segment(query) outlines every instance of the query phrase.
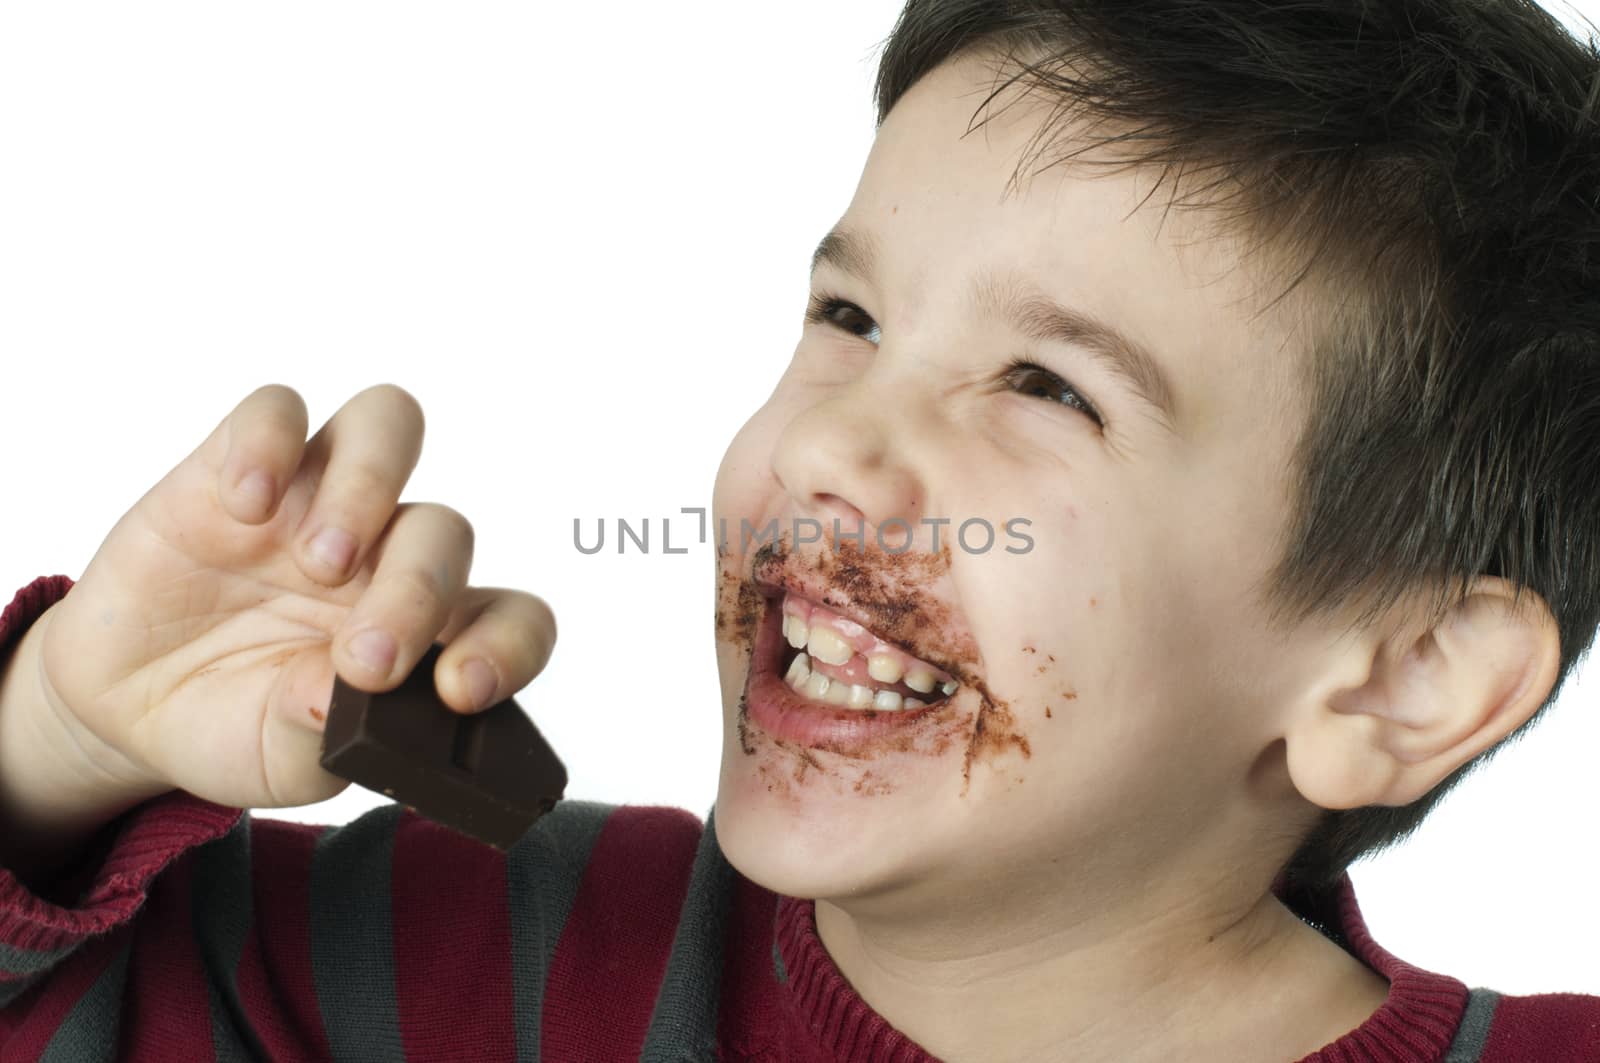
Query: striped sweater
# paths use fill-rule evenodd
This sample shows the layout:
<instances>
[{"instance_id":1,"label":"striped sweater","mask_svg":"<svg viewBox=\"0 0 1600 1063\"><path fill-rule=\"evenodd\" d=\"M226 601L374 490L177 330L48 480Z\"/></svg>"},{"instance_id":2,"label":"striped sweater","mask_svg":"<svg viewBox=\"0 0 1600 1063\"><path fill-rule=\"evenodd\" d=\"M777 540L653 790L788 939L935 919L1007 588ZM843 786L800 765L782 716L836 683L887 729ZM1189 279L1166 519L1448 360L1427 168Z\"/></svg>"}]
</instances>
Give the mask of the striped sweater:
<instances>
[{"instance_id":1,"label":"striped sweater","mask_svg":"<svg viewBox=\"0 0 1600 1063\"><path fill-rule=\"evenodd\" d=\"M509 853L498 853L391 804L342 825L318 827L256 817L178 791L139 805L102 830L77 863L36 894L0 868L0 1063L119 1060L153 1063L340 1060L380 1063L439 1061L721 1061L934 1063L933 1058L871 1009L842 977L816 935L813 903L772 893L737 874L716 845L714 808L703 820L680 808L560 802ZM1575 995L1505 996L1407 965L1372 942L1346 876L1336 893L1319 900L1283 897L1298 913L1390 981L1389 999L1369 1020L1304 1063L1370 1061L1522 1063L1600 1062L1600 998ZM33 582L0 615L0 663L25 628L72 586L58 575Z\"/></svg>"}]
</instances>

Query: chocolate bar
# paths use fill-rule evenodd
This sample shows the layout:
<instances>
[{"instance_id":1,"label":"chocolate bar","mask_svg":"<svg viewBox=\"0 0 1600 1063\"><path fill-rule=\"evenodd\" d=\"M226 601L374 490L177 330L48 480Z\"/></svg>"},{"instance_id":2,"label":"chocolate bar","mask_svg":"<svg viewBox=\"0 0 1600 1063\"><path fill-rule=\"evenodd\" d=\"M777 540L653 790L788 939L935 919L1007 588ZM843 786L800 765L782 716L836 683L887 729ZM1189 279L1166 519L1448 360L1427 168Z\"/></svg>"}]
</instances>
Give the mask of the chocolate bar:
<instances>
[{"instance_id":1,"label":"chocolate bar","mask_svg":"<svg viewBox=\"0 0 1600 1063\"><path fill-rule=\"evenodd\" d=\"M400 802L426 818L503 850L509 849L535 821L563 797L568 778L564 766L516 701L509 698L469 716L454 712L439 699L434 679L435 664L444 647L435 642L399 687L376 695L361 691L336 676L324 733L320 763L325 770Z\"/></svg>"}]
</instances>

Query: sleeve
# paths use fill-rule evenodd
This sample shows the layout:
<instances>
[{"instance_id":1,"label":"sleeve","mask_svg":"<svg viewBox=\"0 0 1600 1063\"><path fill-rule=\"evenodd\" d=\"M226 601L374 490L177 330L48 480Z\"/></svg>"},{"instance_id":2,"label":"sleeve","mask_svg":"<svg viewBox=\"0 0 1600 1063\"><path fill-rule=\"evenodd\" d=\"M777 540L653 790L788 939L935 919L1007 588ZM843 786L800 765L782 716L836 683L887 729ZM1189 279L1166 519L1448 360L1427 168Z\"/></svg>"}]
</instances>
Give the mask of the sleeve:
<instances>
[{"instance_id":1,"label":"sleeve","mask_svg":"<svg viewBox=\"0 0 1600 1063\"><path fill-rule=\"evenodd\" d=\"M629 816L613 817L618 805L563 800L506 854L389 804L335 827L262 818L176 791L137 806L102 829L77 865L36 893L0 867L0 1063L42 1060L348 1060L408 1062L458 1059L469 1045L474 1060L539 1059L571 1024L544 1004L548 995L581 1002L577 988L623 974L643 932L670 943L678 898L651 895L650 918L617 918L649 878L635 864L640 849L671 851L669 879L676 887L700 833L693 815L674 808L628 808ZM0 618L0 655L72 584L59 575L30 583Z\"/></svg>"},{"instance_id":2,"label":"sleeve","mask_svg":"<svg viewBox=\"0 0 1600 1063\"><path fill-rule=\"evenodd\" d=\"M1492 991L1474 990L1492 1002L1487 1010L1487 1029L1468 1030L1466 1021L1458 1041L1470 1040L1481 1049L1480 1063L1513 1063L1532 1060L1557 1060L1590 1061L1600 1060L1600 997L1586 994L1560 993L1529 995L1501 995Z\"/></svg>"}]
</instances>

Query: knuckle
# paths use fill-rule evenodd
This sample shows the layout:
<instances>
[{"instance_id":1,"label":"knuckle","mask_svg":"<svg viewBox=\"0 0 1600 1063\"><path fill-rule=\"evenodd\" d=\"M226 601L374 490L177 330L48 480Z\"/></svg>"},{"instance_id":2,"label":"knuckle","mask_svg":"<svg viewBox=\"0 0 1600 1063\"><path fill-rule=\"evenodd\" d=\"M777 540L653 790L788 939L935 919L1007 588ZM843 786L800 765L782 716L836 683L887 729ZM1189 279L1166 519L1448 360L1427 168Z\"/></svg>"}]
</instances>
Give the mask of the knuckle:
<instances>
[{"instance_id":1,"label":"knuckle","mask_svg":"<svg viewBox=\"0 0 1600 1063\"><path fill-rule=\"evenodd\" d=\"M518 630L518 644L523 647L530 659L541 662L547 657L557 638L557 627L554 613L546 601L537 595L525 591L511 590L504 592L503 609Z\"/></svg>"},{"instance_id":2,"label":"knuckle","mask_svg":"<svg viewBox=\"0 0 1600 1063\"><path fill-rule=\"evenodd\" d=\"M471 547L475 542L475 530L469 519L459 511L447 505L436 503L420 503L418 507L425 510L429 515L431 520L443 527L453 540Z\"/></svg>"},{"instance_id":3,"label":"knuckle","mask_svg":"<svg viewBox=\"0 0 1600 1063\"><path fill-rule=\"evenodd\" d=\"M308 530L331 524L346 528L363 537L373 537L390 519L398 492L394 476L365 462L353 462L336 469L330 469L318 487L314 514L308 514L305 525Z\"/></svg>"},{"instance_id":4,"label":"knuckle","mask_svg":"<svg viewBox=\"0 0 1600 1063\"><path fill-rule=\"evenodd\" d=\"M260 386L246 397L250 399L260 398L264 400L285 401L292 402L301 400L299 394L292 388L286 385L273 383Z\"/></svg>"},{"instance_id":5,"label":"knuckle","mask_svg":"<svg viewBox=\"0 0 1600 1063\"><path fill-rule=\"evenodd\" d=\"M404 601L408 608L434 613L444 608L445 588L441 586L436 576L421 568L406 568L392 574L389 580L393 594Z\"/></svg>"},{"instance_id":6,"label":"knuckle","mask_svg":"<svg viewBox=\"0 0 1600 1063\"><path fill-rule=\"evenodd\" d=\"M248 441L275 447L281 445L296 444L304 442L306 426L304 420L297 421L280 410L267 410L246 426L246 437Z\"/></svg>"},{"instance_id":7,"label":"knuckle","mask_svg":"<svg viewBox=\"0 0 1600 1063\"><path fill-rule=\"evenodd\" d=\"M260 422L269 425L279 424L288 427L304 424L308 419L308 410L303 397L293 389L283 385L271 384L258 389L251 397L260 408L258 418Z\"/></svg>"},{"instance_id":8,"label":"knuckle","mask_svg":"<svg viewBox=\"0 0 1600 1063\"><path fill-rule=\"evenodd\" d=\"M300 400L298 392L290 386L278 383L268 383L259 387L251 394L258 395L267 395L294 400Z\"/></svg>"},{"instance_id":9,"label":"knuckle","mask_svg":"<svg viewBox=\"0 0 1600 1063\"><path fill-rule=\"evenodd\" d=\"M408 570L391 574L371 586L343 625L344 639L373 625L393 634L401 647L401 656L419 656L436 637L443 624L446 608L431 579L423 573Z\"/></svg>"},{"instance_id":10,"label":"knuckle","mask_svg":"<svg viewBox=\"0 0 1600 1063\"><path fill-rule=\"evenodd\" d=\"M375 403L381 403L385 412L409 422L420 430L425 422L425 415L420 401L408 391L398 385L386 382L372 387L361 393L363 397Z\"/></svg>"},{"instance_id":11,"label":"knuckle","mask_svg":"<svg viewBox=\"0 0 1600 1063\"><path fill-rule=\"evenodd\" d=\"M305 441L306 413L304 403L293 390L281 385L269 385L256 391L239 406L228 420L220 473L229 489L248 473L264 473L275 481L278 489L291 477Z\"/></svg>"},{"instance_id":12,"label":"knuckle","mask_svg":"<svg viewBox=\"0 0 1600 1063\"><path fill-rule=\"evenodd\" d=\"M494 658L507 664L507 673L526 674L537 671L548 656L556 635L554 615L544 599L525 591L503 588L469 588L464 597L468 602L475 602L461 639L462 645L481 646Z\"/></svg>"},{"instance_id":13,"label":"knuckle","mask_svg":"<svg viewBox=\"0 0 1600 1063\"><path fill-rule=\"evenodd\" d=\"M337 469L337 490L347 499L369 504L376 502L383 503L386 510L392 506L400 487L395 471L378 462L357 459Z\"/></svg>"},{"instance_id":14,"label":"knuckle","mask_svg":"<svg viewBox=\"0 0 1600 1063\"><path fill-rule=\"evenodd\" d=\"M525 606L533 618L547 633L549 640L553 642L557 633L557 628L555 614L547 602L539 596L526 592L518 592L525 600Z\"/></svg>"}]
</instances>

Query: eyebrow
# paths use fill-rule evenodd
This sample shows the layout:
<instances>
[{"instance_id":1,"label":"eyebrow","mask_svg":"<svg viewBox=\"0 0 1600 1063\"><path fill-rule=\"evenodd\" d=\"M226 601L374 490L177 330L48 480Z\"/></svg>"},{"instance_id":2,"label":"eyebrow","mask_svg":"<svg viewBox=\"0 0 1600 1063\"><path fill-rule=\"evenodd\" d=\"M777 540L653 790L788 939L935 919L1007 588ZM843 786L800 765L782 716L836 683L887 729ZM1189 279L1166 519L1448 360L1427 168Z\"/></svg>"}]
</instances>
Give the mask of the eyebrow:
<instances>
[{"instance_id":1,"label":"eyebrow","mask_svg":"<svg viewBox=\"0 0 1600 1063\"><path fill-rule=\"evenodd\" d=\"M1063 306L1017 275L1003 272L982 274L973 287L973 303L983 311L1008 321L1021 333L1036 342L1072 344L1088 352L1095 361L1129 387L1139 399L1152 408L1168 432L1175 432L1176 412L1175 391L1157 359L1144 347L1110 324L1086 312ZM812 257L811 273L824 262L865 283L871 283L879 256L874 239L854 230L840 228L830 231L820 242Z\"/></svg>"}]
</instances>

